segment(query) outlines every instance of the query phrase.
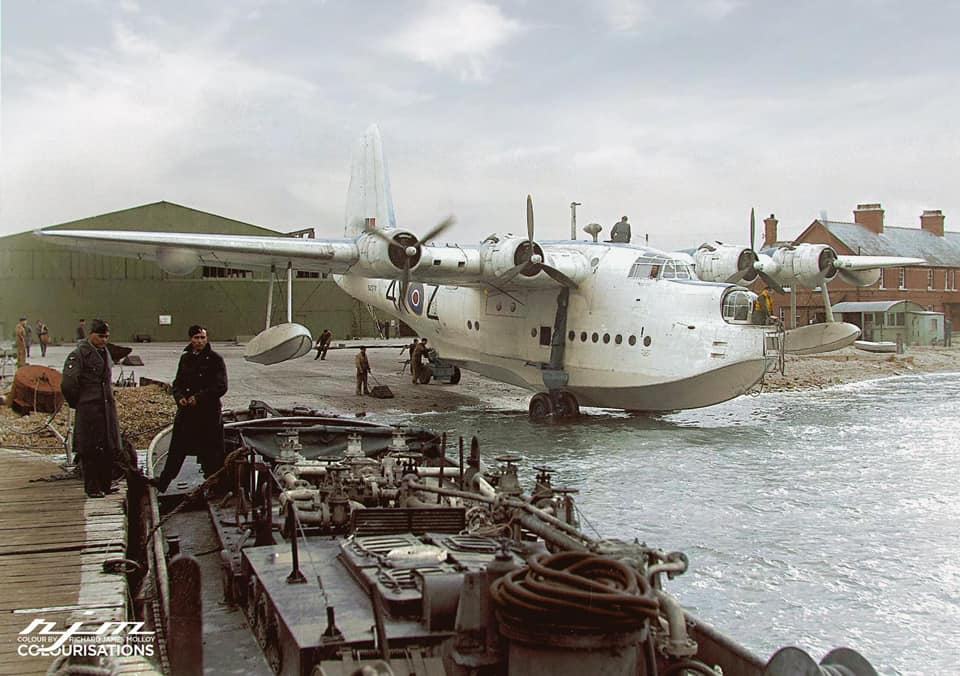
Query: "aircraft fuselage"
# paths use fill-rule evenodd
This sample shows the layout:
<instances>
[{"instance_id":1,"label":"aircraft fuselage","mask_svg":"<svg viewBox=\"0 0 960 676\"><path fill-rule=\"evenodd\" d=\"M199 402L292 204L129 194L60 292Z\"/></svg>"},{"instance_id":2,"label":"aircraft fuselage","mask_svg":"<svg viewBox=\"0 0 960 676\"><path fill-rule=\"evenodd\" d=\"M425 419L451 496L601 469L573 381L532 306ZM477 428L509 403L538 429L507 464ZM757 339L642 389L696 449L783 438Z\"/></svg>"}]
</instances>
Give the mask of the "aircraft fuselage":
<instances>
[{"instance_id":1,"label":"aircraft fuselage","mask_svg":"<svg viewBox=\"0 0 960 676\"><path fill-rule=\"evenodd\" d=\"M693 408L715 404L743 394L756 384L766 371L765 337L770 330L763 326L727 323L720 312L724 295L731 286L694 281L630 277L639 250L634 248L571 242L564 247L583 249L593 272L570 293L566 325L563 367L570 377L565 389L573 393L582 405L651 411ZM497 380L536 391L546 391L542 370L550 362L552 337L561 287L510 290L413 283L405 291L406 304L399 300L400 285L396 281L345 275L334 279L348 294L406 322L438 350L441 359Z\"/></svg>"}]
</instances>

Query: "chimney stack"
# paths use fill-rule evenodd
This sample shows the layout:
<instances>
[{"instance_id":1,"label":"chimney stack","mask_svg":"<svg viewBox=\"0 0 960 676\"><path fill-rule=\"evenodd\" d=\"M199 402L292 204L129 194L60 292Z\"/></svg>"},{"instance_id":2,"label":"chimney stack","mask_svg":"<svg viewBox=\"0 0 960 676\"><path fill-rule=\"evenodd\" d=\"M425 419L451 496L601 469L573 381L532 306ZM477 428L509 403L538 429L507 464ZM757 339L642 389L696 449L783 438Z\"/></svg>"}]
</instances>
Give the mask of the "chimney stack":
<instances>
[{"instance_id":1,"label":"chimney stack","mask_svg":"<svg viewBox=\"0 0 960 676\"><path fill-rule=\"evenodd\" d=\"M941 210L924 210L920 218L921 224L921 229L934 235L940 237L944 237L944 224L945 218Z\"/></svg>"},{"instance_id":2,"label":"chimney stack","mask_svg":"<svg viewBox=\"0 0 960 676\"><path fill-rule=\"evenodd\" d=\"M768 246L772 245L777 241L778 235L778 221L773 213L768 218L764 219L764 244Z\"/></svg>"},{"instance_id":3,"label":"chimney stack","mask_svg":"<svg viewBox=\"0 0 960 676\"><path fill-rule=\"evenodd\" d=\"M854 219L856 223L866 228L876 234L882 234L883 230L884 212L879 203L873 204L859 204L854 211Z\"/></svg>"}]
</instances>

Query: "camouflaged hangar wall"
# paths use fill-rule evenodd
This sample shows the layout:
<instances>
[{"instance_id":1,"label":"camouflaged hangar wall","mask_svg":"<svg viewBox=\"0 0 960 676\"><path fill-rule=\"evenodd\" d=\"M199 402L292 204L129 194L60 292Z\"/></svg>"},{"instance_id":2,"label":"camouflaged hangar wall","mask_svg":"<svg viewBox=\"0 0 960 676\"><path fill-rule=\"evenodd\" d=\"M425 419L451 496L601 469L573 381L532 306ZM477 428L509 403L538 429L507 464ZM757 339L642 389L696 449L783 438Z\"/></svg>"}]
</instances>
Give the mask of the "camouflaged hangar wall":
<instances>
[{"instance_id":1,"label":"camouflaged hangar wall","mask_svg":"<svg viewBox=\"0 0 960 676\"><path fill-rule=\"evenodd\" d=\"M256 334L264 328L269 272L257 270L247 278L203 277L202 267L184 277L169 275L152 262L77 252L46 242L28 232L0 238L0 342L12 341L15 324L20 316L27 316L32 326L39 318L47 323L54 341L72 341L78 318L103 318L111 323L114 343L131 342L136 334L149 335L153 341L185 341L188 325L200 322L209 328L212 340L218 341ZM52 226L64 229L146 230L177 232L205 232L242 235L279 235L274 231L167 202L161 202ZM317 335L326 326L339 338L355 335L376 335L374 321L367 309L342 291L331 279L305 278L293 280L293 318ZM286 290L285 271L280 271L280 280L274 284L273 324L286 319ZM171 315L171 325L159 325L160 315Z\"/></svg>"}]
</instances>

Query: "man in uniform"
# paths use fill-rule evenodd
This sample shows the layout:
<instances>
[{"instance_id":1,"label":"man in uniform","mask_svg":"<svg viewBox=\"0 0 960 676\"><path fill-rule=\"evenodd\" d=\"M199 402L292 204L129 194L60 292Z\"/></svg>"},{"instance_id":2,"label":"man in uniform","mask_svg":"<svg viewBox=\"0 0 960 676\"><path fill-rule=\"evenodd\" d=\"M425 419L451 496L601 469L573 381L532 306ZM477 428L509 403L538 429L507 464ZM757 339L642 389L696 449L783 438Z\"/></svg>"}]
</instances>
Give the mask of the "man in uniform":
<instances>
[{"instance_id":1,"label":"man in uniform","mask_svg":"<svg viewBox=\"0 0 960 676\"><path fill-rule=\"evenodd\" d=\"M324 360L328 349L332 339L332 333L326 327L317 339L315 346L317 353L315 360L319 359Z\"/></svg>"},{"instance_id":2,"label":"man in uniform","mask_svg":"<svg viewBox=\"0 0 960 676\"><path fill-rule=\"evenodd\" d=\"M361 345L359 353L355 356L356 376L356 396L369 394L368 383L368 375L371 370L365 347Z\"/></svg>"},{"instance_id":3,"label":"man in uniform","mask_svg":"<svg viewBox=\"0 0 960 676\"><path fill-rule=\"evenodd\" d=\"M68 356L64 365L61 390L67 403L76 410L74 433L74 445L80 464L86 495L92 498L103 498L105 494L117 490L111 488L113 461L115 455L121 448L119 425L112 388L111 370L113 362L106 348L110 333L107 323L99 319L94 319L91 324L90 337L82 342Z\"/></svg>"},{"instance_id":4,"label":"man in uniform","mask_svg":"<svg viewBox=\"0 0 960 676\"><path fill-rule=\"evenodd\" d=\"M31 355L30 352L33 341L33 331L31 326L24 317L24 326L26 335L25 340L26 357L30 358Z\"/></svg>"},{"instance_id":5,"label":"man in uniform","mask_svg":"<svg viewBox=\"0 0 960 676\"><path fill-rule=\"evenodd\" d=\"M86 339L85 319L81 318L76 329L75 338L78 343Z\"/></svg>"},{"instance_id":6,"label":"man in uniform","mask_svg":"<svg viewBox=\"0 0 960 676\"><path fill-rule=\"evenodd\" d=\"M611 241L618 243L630 243L631 239L631 228L626 216L623 216L620 221L614 225L611 231Z\"/></svg>"},{"instance_id":7,"label":"man in uniform","mask_svg":"<svg viewBox=\"0 0 960 676\"><path fill-rule=\"evenodd\" d=\"M27 348L27 335L26 326L27 318L21 316L15 330L17 350L17 368L19 369L26 364Z\"/></svg>"},{"instance_id":8,"label":"man in uniform","mask_svg":"<svg viewBox=\"0 0 960 676\"><path fill-rule=\"evenodd\" d=\"M227 374L223 358L209 346L207 329L199 325L192 325L188 330L190 341L181 355L176 376L172 384L172 392L177 405L177 410L167 458L160 476L151 480L151 484L163 492L178 475L187 454L196 455L204 476L208 478L222 467L224 458L224 446L220 399L228 390Z\"/></svg>"},{"instance_id":9,"label":"man in uniform","mask_svg":"<svg viewBox=\"0 0 960 676\"><path fill-rule=\"evenodd\" d=\"M427 339L422 337L420 341L414 348L411 357L411 364L412 380L413 384L419 384L419 380L422 366L422 360L426 357L427 345Z\"/></svg>"},{"instance_id":10,"label":"man in uniform","mask_svg":"<svg viewBox=\"0 0 960 676\"><path fill-rule=\"evenodd\" d=\"M36 328L37 338L40 345L41 353L41 357L45 357L49 341L49 331L47 326L43 321L38 319L36 323Z\"/></svg>"}]
</instances>

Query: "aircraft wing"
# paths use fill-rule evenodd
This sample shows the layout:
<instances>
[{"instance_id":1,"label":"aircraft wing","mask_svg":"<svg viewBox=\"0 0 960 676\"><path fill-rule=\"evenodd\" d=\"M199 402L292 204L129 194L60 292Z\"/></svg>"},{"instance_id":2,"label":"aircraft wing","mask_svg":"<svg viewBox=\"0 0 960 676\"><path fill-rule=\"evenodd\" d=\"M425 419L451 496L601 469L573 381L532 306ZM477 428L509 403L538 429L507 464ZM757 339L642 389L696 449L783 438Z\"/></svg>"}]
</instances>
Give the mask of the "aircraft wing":
<instances>
[{"instance_id":1,"label":"aircraft wing","mask_svg":"<svg viewBox=\"0 0 960 676\"><path fill-rule=\"evenodd\" d=\"M36 231L36 235L54 243L90 253L155 261L169 274L186 275L201 265L227 268L250 269L276 267L281 270L290 264L297 270L336 274L349 273L368 278L395 279L403 277L405 262L389 249L387 241L381 236L364 233L353 239L307 239L278 236L240 236L216 234L101 230L69 230L51 229ZM529 266L521 273L516 270L516 249L524 240L509 235L492 244L443 246L419 244L413 248L416 258L407 263L409 279L426 283L509 288L553 287L558 283L575 284L587 276L589 268L582 254L548 246L543 263ZM402 230L385 231L392 237L403 237ZM512 270L516 273L508 278L503 276Z\"/></svg>"},{"instance_id":2,"label":"aircraft wing","mask_svg":"<svg viewBox=\"0 0 960 676\"><path fill-rule=\"evenodd\" d=\"M36 235L62 245L92 253L156 261L163 269L173 274L187 274L200 265L245 269L254 268L269 268L272 264L282 269L290 262L298 270L327 273L345 273L359 261L359 255L356 243L352 240L322 240L275 236L241 236L214 234L170 233L129 231L67 230L37 230Z\"/></svg>"},{"instance_id":3,"label":"aircraft wing","mask_svg":"<svg viewBox=\"0 0 960 676\"><path fill-rule=\"evenodd\" d=\"M866 270L891 267L911 267L915 266L926 265L927 261L921 258L888 256L838 255L834 264L835 268L849 270Z\"/></svg>"}]
</instances>

